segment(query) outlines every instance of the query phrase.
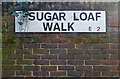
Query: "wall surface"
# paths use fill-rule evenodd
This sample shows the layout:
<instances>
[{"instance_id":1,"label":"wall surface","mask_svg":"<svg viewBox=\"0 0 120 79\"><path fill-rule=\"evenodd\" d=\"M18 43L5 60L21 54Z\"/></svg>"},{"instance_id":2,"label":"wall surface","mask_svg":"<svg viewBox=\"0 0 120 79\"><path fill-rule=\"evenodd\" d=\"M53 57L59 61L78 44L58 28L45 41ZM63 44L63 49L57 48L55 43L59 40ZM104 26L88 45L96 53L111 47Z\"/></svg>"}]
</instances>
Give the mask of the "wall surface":
<instances>
[{"instance_id":1,"label":"wall surface","mask_svg":"<svg viewBox=\"0 0 120 79\"><path fill-rule=\"evenodd\" d=\"M15 10L19 10L19 5L16 5L16 3L5 3L5 1L2 5L3 12L2 13L3 17L2 18L2 67L2 76L5 77L74 77L119 77L120 73L119 72L119 68L118 47L118 43L119 45L118 38L118 3L99 3L101 2L95 3L70 3L72 2L66 3L35 3L31 4L29 8L32 10L85 10L103 10L107 11L107 32L105 33L84 33L56 34L15 34L14 31L14 17L10 14Z\"/></svg>"}]
</instances>

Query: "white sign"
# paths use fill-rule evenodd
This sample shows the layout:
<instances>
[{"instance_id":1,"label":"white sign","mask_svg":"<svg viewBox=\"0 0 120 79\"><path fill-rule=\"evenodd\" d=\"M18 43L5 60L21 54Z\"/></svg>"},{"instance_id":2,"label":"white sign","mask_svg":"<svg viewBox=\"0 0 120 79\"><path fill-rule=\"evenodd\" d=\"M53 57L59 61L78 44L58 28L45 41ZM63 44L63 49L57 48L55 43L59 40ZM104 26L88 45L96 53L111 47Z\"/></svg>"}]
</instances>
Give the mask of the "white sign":
<instances>
[{"instance_id":1,"label":"white sign","mask_svg":"<svg viewBox=\"0 0 120 79\"><path fill-rule=\"evenodd\" d=\"M18 17L15 17L15 32L18 33L32 33L36 32L41 33L63 33L72 32L70 33L75 32L79 32L77 33L82 32L106 32L106 12L104 11L29 11L29 15L28 20L23 21L23 25L21 27L18 23ZM19 12L18 10L17 12Z\"/></svg>"}]
</instances>

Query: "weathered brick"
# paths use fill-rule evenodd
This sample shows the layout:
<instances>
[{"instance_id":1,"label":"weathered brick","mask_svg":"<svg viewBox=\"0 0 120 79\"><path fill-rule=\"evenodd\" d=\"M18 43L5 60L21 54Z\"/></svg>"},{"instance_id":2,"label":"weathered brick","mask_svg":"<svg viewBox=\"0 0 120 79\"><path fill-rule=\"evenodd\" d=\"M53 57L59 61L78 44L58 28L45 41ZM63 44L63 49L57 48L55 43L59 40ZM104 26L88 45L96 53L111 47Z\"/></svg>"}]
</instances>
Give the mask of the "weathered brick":
<instances>
[{"instance_id":1,"label":"weathered brick","mask_svg":"<svg viewBox=\"0 0 120 79\"><path fill-rule=\"evenodd\" d=\"M75 44L67 43L69 44L64 43L60 43L59 46L59 48L75 48Z\"/></svg>"},{"instance_id":2,"label":"weathered brick","mask_svg":"<svg viewBox=\"0 0 120 79\"><path fill-rule=\"evenodd\" d=\"M94 49L106 49L110 46L107 44L91 44L91 47Z\"/></svg>"},{"instance_id":3,"label":"weathered brick","mask_svg":"<svg viewBox=\"0 0 120 79\"><path fill-rule=\"evenodd\" d=\"M7 65L11 65L15 64L15 60L2 60L2 64L5 65L3 64Z\"/></svg>"},{"instance_id":4,"label":"weathered brick","mask_svg":"<svg viewBox=\"0 0 120 79\"><path fill-rule=\"evenodd\" d=\"M23 70L23 67L21 66L2 66L2 69L5 70Z\"/></svg>"},{"instance_id":5,"label":"weathered brick","mask_svg":"<svg viewBox=\"0 0 120 79\"><path fill-rule=\"evenodd\" d=\"M68 64L71 65L83 65L84 63L84 61L78 60L68 60Z\"/></svg>"},{"instance_id":6,"label":"weathered brick","mask_svg":"<svg viewBox=\"0 0 120 79\"><path fill-rule=\"evenodd\" d=\"M50 64L53 65L66 65L66 60L50 60Z\"/></svg>"},{"instance_id":7,"label":"weathered brick","mask_svg":"<svg viewBox=\"0 0 120 79\"><path fill-rule=\"evenodd\" d=\"M81 77L83 74L83 72L79 71L67 71L67 75L70 76Z\"/></svg>"},{"instance_id":8,"label":"weathered brick","mask_svg":"<svg viewBox=\"0 0 120 79\"><path fill-rule=\"evenodd\" d=\"M35 60L34 59L33 64L38 65L49 65L49 60Z\"/></svg>"},{"instance_id":9,"label":"weathered brick","mask_svg":"<svg viewBox=\"0 0 120 79\"><path fill-rule=\"evenodd\" d=\"M16 54L32 54L32 49L17 49L16 52Z\"/></svg>"},{"instance_id":10,"label":"weathered brick","mask_svg":"<svg viewBox=\"0 0 120 79\"><path fill-rule=\"evenodd\" d=\"M83 55L74 55L75 57L75 59L83 60L87 60L92 59L92 58L91 54L85 54Z\"/></svg>"},{"instance_id":11,"label":"weathered brick","mask_svg":"<svg viewBox=\"0 0 120 79\"><path fill-rule=\"evenodd\" d=\"M24 66L24 70L31 71L39 71L40 69L40 67L38 66Z\"/></svg>"},{"instance_id":12,"label":"weathered brick","mask_svg":"<svg viewBox=\"0 0 120 79\"><path fill-rule=\"evenodd\" d=\"M104 38L106 39L102 39L102 43L117 43L118 42L118 38L106 38L108 39Z\"/></svg>"},{"instance_id":13,"label":"weathered brick","mask_svg":"<svg viewBox=\"0 0 120 79\"><path fill-rule=\"evenodd\" d=\"M58 34L58 38L59 37L61 38L65 36L65 34Z\"/></svg>"},{"instance_id":14,"label":"weathered brick","mask_svg":"<svg viewBox=\"0 0 120 79\"><path fill-rule=\"evenodd\" d=\"M57 59L57 55L41 55L41 59Z\"/></svg>"},{"instance_id":15,"label":"weathered brick","mask_svg":"<svg viewBox=\"0 0 120 79\"><path fill-rule=\"evenodd\" d=\"M59 38L55 39L57 38L52 38L51 40L50 38L50 43L66 43L67 41L67 39L63 38Z\"/></svg>"},{"instance_id":16,"label":"weathered brick","mask_svg":"<svg viewBox=\"0 0 120 79\"><path fill-rule=\"evenodd\" d=\"M34 71L33 74L35 76L49 76L49 73L46 71Z\"/></svg>"},{"instance_id":17,"label":"weathered brick","mask_svg":"<svg viewBox=\"0 0 120 79\"><path fill-rule=\"evenodd\" d=\"M44 34L43 37L48 38L57 38L57 34Z\"/></svg>"},{"instance_id":18,"label":"weathered brick","mask_svg":"<svg viewBox=\"0 0 120 79\"><path fill-rule=\"evenodd\" d=\"M32 65L32 60L18 60L16 61L17 65Z\"/></svg>"},{"instance_id":19,"label":"weathered brick","mask_svg":"<svg viewBox=\"0 0 120 79\"><path fill-rule=\"evenodd\" d=\"M2 71L2 76L5 77L9 77L14 76L15 72L11 70L6 70Z\"/></svg>"},{"instance_id":20,"label":"weathered brick","mask_svg":"<svg viewBox=\"0 0 120 79\"><path fill-rule=\"evenodd\" d=\"M110 67L108 66L94 66L93 69L95 71L109 71L110 69Z\"/></svg>"},{"instance_id":21,"label":"weathered brick","mask_svg":"<svg viewBox=\"0 0 120 79\"><path fill-rule=\"evenodd\" d=\"M91 45L89 44L77 44L77 48L82 49L91 49Z\"/></svg>"},{"instance_id":22,"label":"weathered brick","mask_svg":"<svg viewBox=\"0 0 120 79\"><path fill-rule=\"evenodd\" d=\"M119 61L115 60L102 60L102 64L105 65L117 65L117 62Z\"/></svg>"},{"instance_id":23,"label":"weathered brick","mask_svg":"<svg viewBox=\"0 0 120 79\"><path fill-rule=\"evenodd\" d=\"M50 76L52 77L53 76L59 77L57 76L66 76L66 72L64 71L54 71L50 72Z\"/></svg>"},{"instance_id":24,"label":"weathered brick","mask_svg":"<svg viewBox=\"0 0 120 79\"><path fill-rule=\"evenodd\" d=\"M93 55L93 59L104 60L109 59L109 55L105 54L100 54L98 55Z\"/></svg>"},{"instance_id":25,"label":"weathered brick","mask_svg":"<svg viewBox=\"0 0 120 79\"><path fill-rule=\"evenodd\" d=\"M21 41L21 43L32 43L32 38L28 37L30 38L25 38L21 37L23 38L19 38Z\"/></svg>"},{"instance_id":26,"label":"weathered brick","mask_svg":"<svg viewBox=\"0 0 120 79\"><path fill-rule=\"evenodd\" d=\"M37 55L29 54L25 54L24 57L24 59L40 59L40 55L36 54Z\"/></svg>"},{"instance_id":27,"label":"weathered brick","mask_svg":"<svg viewBox=\"0 0 120 79\"><path fill-rule=\"evenodd\" d=\"M51 49L50 52L52 54L65 54L66 53L66 49Z\"/></svg>"},{"instance_id":28,"label":"weathered brick","mask_svg":"<svg viewBox=\"0 0 120 79\"><path fill-rule=\"evenodd\" d=\"M117 71L104 71L103 73L102 71L102 76L107 77L114 77L112 76L117 77Z\"/></svg>"},{"instance_id":29,"label":"weathered brick","mask_svg":"<svg viewBox=\"0 0 120 79\"><path fill-rule=\"evenodd\" d=\"M119 54L111 54L110 56L110 60L117 60L119 58L118 55Z\"/></svg>"},{"instance_id":30,"label":"weathered brick","mask_svg":"<svg viewBox=\"0 0 120 79\"><path fill-rule=\"evenodd\" d=\"M116 66L110 66L110 70L113 71L117 71L118 67Z\"/></svg>"},{"instance_id":31,"label":"weathered brick","mask_svg":"<svg viewBox=\"0 0 120 79\"><path fill-rule=\"evenodd\" d=\"M41 66L41 70L44 71L57 71L57 66Z\"/></svg>"},{"instance_id":32,"label":"weathered brick","mask_svg":"<svg viewBox=\"0 0 120 79\"><path fill-rule=\"evenodd\" d=\"M76 66L76 71L92 71L92 66Z\"/></svg>"},{"instance_id":33,"label":"weathered brick","mask_svg":"<svg viewBox=\"0 0 120 79\"><path fill-rule=\"evenodd\" d=\"M100 65L101 63L101 61L99 60L89 60L85 61L85 64L88 65Z\"/></svg>"},{"instance_id":34,"label":"weathered brick","mask_svg":"<svg viewBox=\"0 0 120 79\"><path fill-rule=\"evenodd\" d=\"M49 43L49 39L47 38L33 38L33 43Z\"/></svg>"},{"instance_id":35,"label":"weathered brick","mask_svg":"<svg viewBox=\"0 0 120 79\"><path fill-rule=\"evenodd\" d=\"M57 48L57 44L41 44L41 48Z\"/></svg>"},{"instance_id":36,"label":"weathered brick","mask_svg":"<svg viewBox=\"0 0 120 79\"><path fill-rule=\"evenodd\" d=\"M16 75L17 75L21 76L19 75L26 76L31 76L32 72L31 74L31 71L16 71Z\"/></svg>"},{"instance_id":37,"label":"weathered brick","mask_svg":"<svg viewBox=\"0 0 120 79\"><path fill-rule=\"evenodd\" d=\"M101 50L99 49L86 49L84 50L83 50L85 54L100 54L101 52Z\"/></svg>"},{"instance_id":38,"label":"weathered brick","mask_svg":"<svg viewBox=\"0 0 120 79\"><path fill-rule=\"evenodd\" d=\"M101 52L103 54L117 54L118 52L118 50L114 49L102 49Z\"/></svg>"},{"instance_id":39,"label":"weathered brick","mask_svg":"<svg viewBox=\"0 0 120 79\"><path fill-rule=\"evenodd\" d=\"M68 54L74 54L72 55L79 54L83 54L85 52L83 50L79 49L69 49L68 52Z\"/></svg>"},{"instance_id":40,"label":"weathered brick","mask_svg":"<svg viewBox=\"0 0 120 79\"><path fill-rule=\"evenodd\" d=\"M58 66L58 70L74 70L74 66Z\"/></svg>"},{"instance_id":41,"label":"weathered brick","mask_svg":"<svg viewBox=\"0 0 120 79\"><path fill-rule=\"evenodd\" d=\"M40 48L40 44L36 43L25 43L24 46L24 48Z\"/></svg>"},{"instance_id":42,"label":"weathered brick","mask_svg":"<svg viewBox=\"0 0 120 79\"><path fill-rule=\"evenodd\" d=\"M59 55L59 59L65 60L68 59L74 59L74 55L70 55L64 54L65 55L61 54L63 55Z\"/></svg>"},{"instance_id":43,"label":"weathered brick","mask_svg":"<svg viewBox=\"0 0 120 79\"><path fill-rule=\"evenodd\" d=\"M49 50L45 49L33 49L33 53L36 54L49 54Z\"/></svg>"},{"instance_id":44,"label":"weathered brick","mask_svg":"<svg viewBox=\"0 0 120 79\"><path fill-rule=\"evenodd\" d=\"M85 71L85 77L98 77L102 74L98 71L98 72L93 71L89 72L91 71Z\"/></svg>"},{"instance_id":45,"label":"weathered brick","mask_svg":"<svg viewBox=\"0 0 120 79\"><path fill-rule=\"evenodd\" d=\"M9 59L23 59L23 55L21 54L11 54L6 57Z\"/></svg>"}]
</instances>

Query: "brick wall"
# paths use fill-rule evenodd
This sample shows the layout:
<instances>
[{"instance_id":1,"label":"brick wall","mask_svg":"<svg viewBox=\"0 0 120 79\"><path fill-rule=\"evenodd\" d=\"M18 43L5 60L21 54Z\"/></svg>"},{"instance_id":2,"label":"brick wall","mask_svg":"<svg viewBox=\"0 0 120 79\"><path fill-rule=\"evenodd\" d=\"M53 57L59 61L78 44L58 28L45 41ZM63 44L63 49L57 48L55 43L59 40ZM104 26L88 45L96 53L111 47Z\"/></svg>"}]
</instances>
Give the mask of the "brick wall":
<instances>
[{"instance_id":1,"label":"brick wall","mask_svg":"<svg viewBox=\"0 0 120 79\"><path fill-rule=\"evenodd\" d=\"M119 45L118 38L118 10L117 3L58 3L56 4L52 3L55 7L51 8L50 4L42 3L35 3L31 5L30 9L35 10L33 9L42 10L66 10L70 9L83 10L83 9L88 10L106 10L107 12L107 32L105 33L100 33L96 34L96 33L89 34L83 33L79 34L75 33L67 34L15 34L14 31L14 17L11 16L10 13L18 9L16 5L15 7L12 3L8 5L8 3L3 3L3 15L2 20L3 18L2 25L3 29L2 42L3 46L2 55L2 76L5 77L74 77L72 76L79 77L119 77L119 68L118 47L118 43Z\"/></svg>"}]
</instances>

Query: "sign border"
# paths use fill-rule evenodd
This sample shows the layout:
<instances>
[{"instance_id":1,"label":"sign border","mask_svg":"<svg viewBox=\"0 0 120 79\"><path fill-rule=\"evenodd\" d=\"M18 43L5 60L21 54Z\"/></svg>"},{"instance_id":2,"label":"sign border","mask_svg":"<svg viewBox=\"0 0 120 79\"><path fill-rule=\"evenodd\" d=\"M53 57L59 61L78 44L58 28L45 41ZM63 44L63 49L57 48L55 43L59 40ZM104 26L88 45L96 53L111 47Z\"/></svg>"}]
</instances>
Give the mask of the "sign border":
<instances>
[{"instance_id":1,"label":"sign border","mask_svg":"<svg viewBox=\"0 0 120 79\"><path fill-rule=\"evenodd\" d=\"M107 24L108 26L107 19L107 11L103 10L28 10L31 11L105 11L106 17L106 32L15 32L15 15L14 18L14 33L17 34L77 34L75 33L80 34L106 34L107 32ZM21 10L17 10L15 11L19 11Z\"/></svg>"}]
</instances>

